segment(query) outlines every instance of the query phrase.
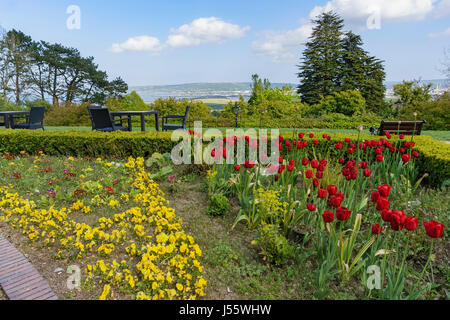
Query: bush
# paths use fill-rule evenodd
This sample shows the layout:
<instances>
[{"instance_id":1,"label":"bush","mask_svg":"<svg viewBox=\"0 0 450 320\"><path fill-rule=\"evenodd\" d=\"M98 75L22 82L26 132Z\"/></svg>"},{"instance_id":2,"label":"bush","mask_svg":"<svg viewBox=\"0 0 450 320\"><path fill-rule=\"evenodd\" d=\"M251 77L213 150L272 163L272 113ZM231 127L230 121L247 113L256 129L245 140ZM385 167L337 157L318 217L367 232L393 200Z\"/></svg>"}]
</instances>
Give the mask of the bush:
<instances>
[{"instance_id":1,"label":"bush","mask_svg":"<svg viewBox=\"0 0 450 320\"><path fill-rule=\"evenodd\" d=\"M88 104L86 103L80 104L70 103L66 103L59 106L50 106L47 111L44 120L44 126L90 126L91 123L87 109Z\"/></svg>"},{"instance_id":2,"label":"bush","mask_svg":"<svg viewBox=\"0 0 450 320\"><path fill-rule=\"evenodd\" d=\"M286 238L280 233L279 227L272 224L267 224L263 221L258 230L258 237L254 244L258 244L261 250L260 254L262 255L267 262L273 263L276 265L282 265L288 262L288 260L292 257L293 253L293 249Z\"/></svg>"},{"instance_id":3,"label":"bush","mask_svg":"<svg viewBox=\"0 0 450 320\"><path fill-rule=\"evenodd\" d=\"M428 122L424 125L424 129L429 130L450 130L450 93L447 92L436 100L417 103L416 105L410 105L402 108L400 114L402 119L410 120L414 120L413 112L417 112L417 120L425 120Z\"/></svg>"},{"instance_id":4,"label":"bush","mask_svg":"<svg viewBox=\"0 0 450 320\"><path fill-rule=\"evenodd\" d=\"M333 95L328 96L322 99L320 103L312 108L312 112L316 114L324 114L339 113L347 116L362 115L366 110L366 103L364 98L359 91L355 90L348 90L346 91L338 92L334 92Z\"/></svg>"},{"instance_id":5,"label":"bush","mask_svg":"<svg viewBox=\"0 0 450 320\"><path fill-rule=\"evenodd\" d=\"M209 203L209 206L207 210L207 213L212 216L223 216L229 209L229 202L227 198L224 195L220 194L212 194L214 195L210 195L208 203Z\"/></svg>"}]
</instances>

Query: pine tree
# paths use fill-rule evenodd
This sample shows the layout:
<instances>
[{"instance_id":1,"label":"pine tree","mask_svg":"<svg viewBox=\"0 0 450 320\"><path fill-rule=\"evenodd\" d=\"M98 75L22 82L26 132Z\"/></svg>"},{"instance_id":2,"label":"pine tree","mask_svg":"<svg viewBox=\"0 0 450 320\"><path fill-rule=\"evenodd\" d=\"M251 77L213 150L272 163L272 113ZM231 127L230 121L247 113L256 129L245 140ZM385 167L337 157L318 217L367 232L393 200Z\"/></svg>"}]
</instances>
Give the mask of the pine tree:
<instances>
[{"instance_id":1,"label":"pine tree","mask_svg":"<svg viewBox=\"0 0 450 320\"><path fill-rule=\"evenodd\" d=\"M385 73L383 65L383 61L376 58L377 57L369 56L365 60L365 65L364 80L362 88L358 89L366 100L366 108L370 111L376 112L382 106L385 95L385 88L383 83L385 79Z\"/></svg>"},{"instance_id":2,"label":"pine tree","mask_svg":"<svg viewBox=\"0 0 450 320\"><path fill-rule=\"evenodd\" d=\"M314 104L319 102L322 96L326 96L331 94L339 88L340 74L340 59L342 48L341 38L343 34L343 20L336 14L332 12L328 12L320 15L317 19L312 21L315 25L311 36L306 44L306 48L303 54L303 61L299 67L301 71L297 74L300 81L297 92L300 94L303 101L309 104Z\"/></svg>"},{"instance_id":3,"label":"pine tree","mask_svg":"<svg viewBox=\"0 0 450 320\"><path fill-rule=\"evenodd\" d=\"M356 90L360 91L366 101L366 106L368 110L376 111L380 108L384 98L385 90L383 82L385 78L385 74L382 61L370 56L369 53L362 48L363 43L360 36L350 31L346 33L342 40L341 75L341 84L340 88L342 91L347 90Z\"/></svg>"}]
</instances>

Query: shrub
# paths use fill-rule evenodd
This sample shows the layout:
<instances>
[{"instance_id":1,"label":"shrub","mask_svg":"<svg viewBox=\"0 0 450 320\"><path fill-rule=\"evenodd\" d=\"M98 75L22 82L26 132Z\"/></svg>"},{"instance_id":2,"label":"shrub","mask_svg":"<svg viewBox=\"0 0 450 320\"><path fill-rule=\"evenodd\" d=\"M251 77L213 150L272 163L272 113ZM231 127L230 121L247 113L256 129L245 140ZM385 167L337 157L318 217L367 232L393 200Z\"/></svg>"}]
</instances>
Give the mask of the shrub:
<instances>
[{"instance_id":1,"label":"shrub","mask_svg":"<svg viewBox=\"0 0 450 320\"><path fill-rule=\"evenodd\" d=\"M212 216L223 216L229 209L229 202L227 198L224 195L220 194L212 194L214 195L210 195L208 203L209 203L209 206L207 210L208 214Z\"/></svg>"},{"instance_id":2,"label":"shrub","mask_svg":"<svg viewBox=\"0 0 450 320\"><path fill-rule=\"evenodd\" d=\"M364 113L366 109L366 103L364 98L359 91L355 90L346 90L348 91L335 92L331 95L324 98L322 100L317 107L320 114L339 113L347 116L360 115Z\"/></svg>"},{"instance_id":3,"label":"shrub","mask_svg":"<svg viewBox=\"0 0 450 320\"><path fill-rule=\"evenodd\" d=\"M261 251L260 253L264 258L267 262L273 263L276 265L282 265L288 262L288 260L292 257L293 253L293 249L286 238L280 233L280 228L272 224L267 224L264 222L262 222L258 230L258 235L256 240L254 243L259 245Z\"/></svg>"},{"instance_id":4,"label":"shrub","mask_svg":"<svg viewBox=\"0 0 450 320\"><path fill-rule=\"evenodd\" d=\"M450 130L450 116L449 112L450 108L450 93L445 93L445 94L433 101L420 102L414 105L409 105L401 109L400 115L402 119L414 120L413 112L417 112L417 120L425 120L428 122L423 126L427 130Z\"/></svg>"},{"instance_id":5,"label":"shrub","mask_svg":"<svg viewBox=\"0 0 450 320\"><path fill-rule=\"evenodd\" d=\"M47 111L44 120L44 125L51 126L89 126L91 123L88 113L87 109L88 103L77 104L68 102L70 103L61 104L60 106L50 106Z\"/></svg>"}]
</instances>

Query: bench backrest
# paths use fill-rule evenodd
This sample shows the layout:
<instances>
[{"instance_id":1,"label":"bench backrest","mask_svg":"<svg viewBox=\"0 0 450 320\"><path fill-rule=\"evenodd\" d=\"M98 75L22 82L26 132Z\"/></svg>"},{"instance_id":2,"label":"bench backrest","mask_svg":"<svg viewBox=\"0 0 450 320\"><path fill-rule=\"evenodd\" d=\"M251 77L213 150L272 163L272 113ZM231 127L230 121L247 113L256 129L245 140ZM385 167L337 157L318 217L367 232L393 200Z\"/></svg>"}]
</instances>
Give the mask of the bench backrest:
<instances>
[{"instance_id":1,"label":"bench backrest","mask_svg":"<svg viewBox=\"0 0 450 320\"><path fill-rule=\"evenodd\" d=\"M381 137L385 135L385 131L389 131L392 134L416 135L420 135L422 130L423 124L427 122L425 120L417 121L386 121L382 120L378 133Z\"/></svg>"}]
</instances>

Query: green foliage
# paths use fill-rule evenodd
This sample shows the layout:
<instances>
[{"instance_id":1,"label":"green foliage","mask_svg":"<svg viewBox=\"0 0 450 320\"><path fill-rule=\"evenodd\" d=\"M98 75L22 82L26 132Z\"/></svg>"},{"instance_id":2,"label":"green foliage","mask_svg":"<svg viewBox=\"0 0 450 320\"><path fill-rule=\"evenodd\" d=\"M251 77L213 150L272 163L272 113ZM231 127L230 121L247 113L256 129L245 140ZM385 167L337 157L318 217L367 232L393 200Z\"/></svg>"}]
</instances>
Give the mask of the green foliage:
<instances>
[{"instance_id":1,"label":"green foliage","mask_svg":"<svg viewBox=\"0 0 450 320\"><path fill-rule=\"evenodd\" d=\"M332 96L333 92L352 90L358 90L364 98L369 110L376 111L381 105L384 98L385 89L383 83L385 76L384 68L381 61L369 55L362 47L363 43L360 36L351 32L343 33L344 22L336 13L328 12L320 15L313 23L315 24L312 35L307 43L298 75L301 83L298 87L298 91L303 101L311 105L318 104L323 97Z\"/></svg>"},{"instance_id":2,"label":"green foliage","mask_svg":"<svg viewBox=\"0 0 450 320\"><path fill-rule=\"evenodd\" d=\"M152 109L158 110L160 117L167 115L184 115L186 110L186 106L190 104L190 110L188 116L188 125L191 125L195 121L213 119L213 117L211 114L211 108L204 103L198 100L188 100L180 99L178 100L172 97L165 100L161 98L154 101L151 105Z\"/></svg>"},{"instance_id":3,"label":"green foliage","mask_svg":"<svg viewBox=\"0 0 450 320\"><path fill-rule=\"evenodd\" d=\"M450 93L447 92L443 95L432 101L427 101L417 102L414 104L408 105L402 108L400 112L400 118L408 120L414 120L413 112L417 112L417 119L428 121L424 126L425 129L432 130L450 130Z\"/></svg>"},{"instance_id":4,"label":"green foliage","mask_svg":"<svg viewBox=\"0 0 450 320\"><path fill-rule=\"evenodd\" d=\"M151 155L155 152L165 153L170 152L177 142L171 142L171 133L153 132L121 132L105 133L101 132L63 131L51 131L13 130L2 130L0 133L0 153L18 154L22 151L26 151L33 154L37 154L40 150L49 155L63 155L95 157L102 156L116 156L124 158L129 156L140 157L147 157Z\"/></svg>"},{"instance_id":5,"label":"green foliage","mask_svg":"<svg viewBox=\"0 0 450 320\"><path fill-rule=\"evenodd\" d=\"M223 216L229 209L229 203L228 198L221 194L213 194L209 196L207 213L212 216Z\"/></svg>"},{"instance_id":6,"label":"green foliage","mask_svg":"<svg viewBox=\"0 0 450 320\"><path fill-rule=\"evenodd\" d=\"M365 111L365 100L362 96L360 92L355 90L349 90L345 91L339 92L334 92L333 95L323 98L316 110L319 111L319 114L337 113L343 114L347 116L358 116L362 115Z\"/></svg>"},{"instance_id":7,"label":"green foliage","mask_svg":"<svg viewBox=\"0 0 450 320\"><path fill-rule=\"evenodd\" d=\"M431 97L430 91L431 91L432 84L427 84L419 85L420 81L416 80L411 81L404 81L400 84L394 85L394 94L400 98L399 104L406 106L411 105L415 106L419 103L426 102L430 101Z\"/></svg>"},{"instance_id":8,"label":"green foliage","mask_svg":"<svg viewBox=\"0 0 450 320\"><path fill-rule=\"evenodd\" d=\"M261 251L260 253L268 263L269 262L279 266L287 263L293 254L293 249L288 240L280 233L280 229L275 225L263 222L258 229L258 236L254 243L259 245Z\"/></svg>"},{"instance_id":9,"label":"green foliage","mask_svg":"<svg viewBox=\"0 0 450 320\"><path fill-rule=\"evenodd\" d=\"M147 106L140 96L134 91L122 97L112 98L108 98L104 104L112 111L135 110L150 110L149 106Z\"/></svg>"},{"instance_id":10,"label":"green foliage","mask_svg":"<svg viewBox=\"0 0 450 320\"><path fill-rule=\"evenodd\" d=\"M149 169L151 173L150 178L156 180L167 177L173 170L172 163L170 159L170 153L166 153L162 154L158 152L154 152L152 156L145 161L145 164Z\"/></svg>"},{"instance_id":11,"label":"green foliage","mask_svg":"<svg viewBox=\"0 0 450 320\"><path fill-rule=\"evenodd\" d=\"M57 106L50 106L47 111L45 115L44 121L44 125L53 126L90 126L91 124L88 113L87 108L88 104L65 103L65 104Z\"/></svg>"}]
</instances>

